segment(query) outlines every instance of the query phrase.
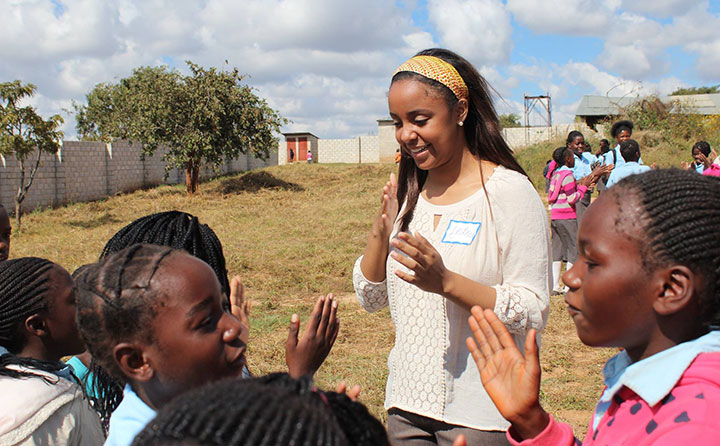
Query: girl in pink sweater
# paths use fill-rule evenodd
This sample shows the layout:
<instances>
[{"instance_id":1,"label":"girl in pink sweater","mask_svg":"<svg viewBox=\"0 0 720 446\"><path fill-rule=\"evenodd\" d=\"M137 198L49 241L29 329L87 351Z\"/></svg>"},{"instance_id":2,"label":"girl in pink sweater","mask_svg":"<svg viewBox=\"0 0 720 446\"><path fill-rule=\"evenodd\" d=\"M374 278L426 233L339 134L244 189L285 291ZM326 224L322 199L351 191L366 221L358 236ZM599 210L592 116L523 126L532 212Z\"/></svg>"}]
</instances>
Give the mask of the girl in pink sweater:
<instances>
[{"instance_id":1,"label":"girl in pink sweater","mask_svg":"<svg viewBox=\"0 0 720 446\"><path fill-rule=\"evenodd\" d=\"M551 174L551 180L548 192L548 201L550 205L553 261L552 266L553 282L553 294L562 294L559 284L561 265L563 261L567 262L567 271L571 268L578 255L577 246L577 236L578 226L575 205L583 196L593 181L594 176L590 175L576 182L571 169L575 163L575 158L571 149L567 147L561 147L554 150L553 157L555 167Z\"/></svg>"},{"instance_id":2,"label":"girl in pink sweater","mask_svg":"<svg viewBox=\"0 0 720 446\"><path fill-rule=\"evenodd\" d=\"M608 361L603 372L606 387L594 411L583 445L720 445L720 346L720 230L720 182L688 171L673 169L652 171L627 177L599 197L588 210L580 225L578 262L562 278L570 288L565 300L581 341L587 345L599 347L623 347L622 351ZM519 351L505 327L492 312L475 307L469 320L476 342L469 337L467 342L488 393L500 412L512 424L506 435L511 444L567 446L578 444L569 425L555 421L539 404L540 366L534 329L527 334L524 355ZM459 438L455 445L465 444Z\"/></svg>"}]
</instances>

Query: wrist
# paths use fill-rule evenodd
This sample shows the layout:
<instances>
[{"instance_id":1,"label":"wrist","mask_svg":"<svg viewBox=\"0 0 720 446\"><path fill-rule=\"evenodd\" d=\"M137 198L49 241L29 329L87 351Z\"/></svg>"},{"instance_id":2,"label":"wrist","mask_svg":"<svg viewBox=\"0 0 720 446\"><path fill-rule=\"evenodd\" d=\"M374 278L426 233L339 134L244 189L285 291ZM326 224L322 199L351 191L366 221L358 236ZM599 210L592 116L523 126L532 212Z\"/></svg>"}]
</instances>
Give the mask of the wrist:
<instances>
[{"instance_id":1,"label":"wrist","mask_svg":"<svg viewBox=\"0 0 720 446\"><path fill-rule=\"evenodd\" d=\"M511 428L518 437L524 440L534 438L541 434L549 424L550 419L548 413L538 404L526 412L507 420L511 422Z\"/></svg>"},{"instance_id":2,"label":"wrist","mask_svg":"<svg viewBox=\"0 0 720 446\"><path fill-rule=\"evenodd\" d=\"M441 283L441 292L442 296L446 298L450 298L454 296L454 292L457 286L457 275L453 272L446 269L443 275Z\"/></svg>"}]
</instances>

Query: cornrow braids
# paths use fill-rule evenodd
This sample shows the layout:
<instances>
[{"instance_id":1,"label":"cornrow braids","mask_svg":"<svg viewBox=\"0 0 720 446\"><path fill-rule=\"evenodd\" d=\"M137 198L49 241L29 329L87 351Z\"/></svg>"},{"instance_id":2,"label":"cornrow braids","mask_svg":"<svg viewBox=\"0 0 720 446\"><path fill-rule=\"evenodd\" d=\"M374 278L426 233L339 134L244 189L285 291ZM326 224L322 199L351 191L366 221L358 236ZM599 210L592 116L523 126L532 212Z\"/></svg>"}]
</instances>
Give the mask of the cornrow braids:
<instances>
[{"instance_id":1,"label":"cornrow braids","mask_svg":"<svg viewBox=\"0 0 720 446\"><path fill-rule=\"evenodd\" d=\"M344 446L368 444L384 446L389 444L383 427L378 421L371 417L375 424L373 431L379 430L383 433L371 442L356 441L346 435L353 430L343 428L337 416L337 407L348 405L349 399L336 398L337 394L315 391L309 378L294 380L285 374L273 374L265 377L243 380L233 378L217 382L178 397L159 411L158 415L135 439L133 446L156 446L182 443L208 446L221 445L236 446L251 445ZM356 418L348 423L359 423Z\"/></svg>"},{"instance_id":2,"label":"cornrow braids","mask_svg":"<svg viewBox=\"0 0 720 446\"><path fill-rule=\"evenodd\" d=\"M76 282L77 292L78 326L81 336L94 360L104 368L110 375L121 383L125 382L124 375L113 359L113 346L124 340L141 340L145 342L152 342L152 324L155 314L155 309L162 294L161 290L152 289L151 281L164 259L176 251L163 246L135 244L118 252L107 255L98 263L88 266L79 276Z\"/></svg>"},{"instance_id":3,"label":"cornrow braids","mask_svg":"<svg viewBox=\"0 0 720 446\"><path fill-rule=\"evenodd\" d=\"M228 279L225 259L220 241L212 229L207 224L200 224L198 218L188 213L177 211L169 211L149 215L139 218L118 231L107 243L103 249L100 258L105 258L109 253L117 252L131 245L139 243L161 245L176 249L182 249L206 262L214 271L220 283L223 292L228 296L230 287Z\"/></svg>"},{"instance_id":4,"label":"cornrow braids","mask_svg":"<svg viewBox=\"0 0 720 446\"><path fill-rule=\"evenodd\" d=\"M108 433L110 416L123 399L123 383L112 376L92 357L86 378L89 378L87 385L89 389L88 396L92 406L100 418L104 431ZM76 283L80 280L81 276L88 271L92 264L87 264L81 266L74 271L72 275L73 279Z\"/></svg>"},{"instance_id":5,"label":"cornrow braids","mask_svg":"<svg viewBox=\"0 0 720 446\"><path fill-rule=\"evenodd\" d=\"M702 278L703 287L698 299L703 324L710 326L720 326L720 233L717 229L720 225L720 180L679 169L651 170L642 174L626 177L610 189L619 198L634 195L642 208L641 221L648 239L648 251L643 265L648 269L672 263L686 266Z\"/></svg>"},{"instance_id":6,"label":"cornrow braids","mask_svg":"<svg viewBox=\"0 0 720 446\"><path fill-rule=\"evenodd\" d=\"M25 340L18 332L18 324L31 315L47 308L46 294L50 287L48 274L55 264L49 260L33 257L26 257L10 260L0 263L0 344L6 348L12 353L16 353L24 346Z\"/></svg>"},{"instance_id":7,"label":"cornrow braids","mask_svg":"<svg viewBox=\"0 0 720 446\"><path fill-rule=\"evenodd\" d=\"M52 384L58 381L41 374L32 373L32 369L53 373L57 372L64 368L63 363L46 361L34 358L22 357L14 355L24 347L27 339L21 335L20 324L29 316L38 312L48 309L46 294L50 288L50 281L49 272L57 265L48 260L34 257L26 257L10 260L0 263L0 346L5 347L10 353L0 357L0 376L15 378L41 377Z\"/></svg>"}]
</instances>

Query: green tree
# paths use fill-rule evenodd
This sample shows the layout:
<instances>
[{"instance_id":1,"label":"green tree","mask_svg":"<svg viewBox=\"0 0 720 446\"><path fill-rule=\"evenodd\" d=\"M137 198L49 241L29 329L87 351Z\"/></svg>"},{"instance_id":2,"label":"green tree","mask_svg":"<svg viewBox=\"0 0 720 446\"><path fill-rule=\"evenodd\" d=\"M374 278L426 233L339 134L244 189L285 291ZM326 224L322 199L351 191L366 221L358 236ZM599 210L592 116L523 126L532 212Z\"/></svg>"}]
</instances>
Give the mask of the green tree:
<instances>
[{"instance_id":1,"label":"green tree","mask_svg":"<svg viewBox=\"0 0 720 446\"><path fill-rule=\"evenodd\" d=\"M12 82L0 83L0 152L4 155L14 155L18 161L20 179L15 199L16 229L21 230L21 206L31 186L39 168L42 153L57 153L63 134L59 129L64 121L60 115L54 115L45 121L32 106L20 106L23 100L33 96L36 91L36 86L32 84L23 84L18 79ZM28 159L33 152L37 152L34 161L30 158L29 171L25 172Z\"/></svg>"},{"instance_id":2,"label":"green tree","mask_svg":"<svg viewBox=\"0 0 720 446\"><path fill-rule=\"evenodd\" d=\"M499 116L500 125L502 128L506 128L521 127L520 119L518 115L511 113L509 114L503 114Z\"/></svg>"},{"instance_id":3,"label":"green tree","mask_svg":"<svg viewBox=\"0 0 720 446\"><path fill-rule=\"evenodd\" d=\"M720 85L716 85L714 86L691 87L685 88L679 88L670 94L671 96L684 95L705 94L720 93Z\"/></svg>"},{"instance_id":4,"label":"green tree","mask_svg":"<svg viewBox=\"0 0 720 446\"><path fill-rule=\"evenodd\" d=\"M98 139L109 142L115 139L126 139L143 143L143 154L150 156L161 146L168 148L164 158L168 168L183 168L186 173L186 189L189 194L197 191L200 168L207 163L217 168L229 158L236 158L239 154L250 152L256 157L267 160L271 149L277 147L277 140L274 136L286 121L248 86L241 83L245 76L240 75L237 68L230 71L219 71L214 68L206 69L187 60L191 74L187 76L166 67L142 67L134 70L133 75L114 84L100 83L87 95L87 105L75 105L77 132L85 139Z\"/></svg>"}]
</instances>

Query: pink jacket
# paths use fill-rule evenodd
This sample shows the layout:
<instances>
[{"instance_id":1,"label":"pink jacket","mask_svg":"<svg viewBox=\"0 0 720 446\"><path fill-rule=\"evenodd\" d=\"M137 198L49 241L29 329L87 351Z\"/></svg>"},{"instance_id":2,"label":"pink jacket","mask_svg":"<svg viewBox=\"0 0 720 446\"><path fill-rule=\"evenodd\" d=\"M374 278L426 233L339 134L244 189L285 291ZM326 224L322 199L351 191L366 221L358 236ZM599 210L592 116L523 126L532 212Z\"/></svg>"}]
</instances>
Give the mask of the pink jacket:
<instances>
[{"instance_id":1,"label":"pink jacket","mask_svg":"<svg viewBox=\"0 0 720 446\"><path fill-rule=\"evenodd\" d=\"M720 445L720 373L720 352L699 354L682 375L670 393L652 407L626 386L613 396L612 402L605 413L599 421L597 429L589 428L583 446L606 445L668 446L687 445L697 446L704 445ZM552 418L544 431L535 438L517 442L508 432L507 437L512 445L533 446L547 445L558 446L571 446L579 444L574 438L571 427Z\"/></svg>"},{"instance_id":2,"label":"pink jacket","mask_svg":"<svg viewBox=\"0 0 720 446\"><path fill-rule=\"evenodd\" d=\"M548 201L551 206L551 220L576 219L575 203L581 199L587 190L587 187L583 185L578 185L574 178L571 170L564 166L554 171L548 193Z\"/></svg>"},{"instance_id":3,"label":"pink jacket","mask_svg":"<svg viewBox=\"0 0 720 446\"><path fill-rule=\"evenodd\" d=\"M702 175L720 177L720 165L716 163L719 161L716 158L716 161L712 163L709 167L704 169L702 173Z\"/></svg>"}]
</instances>

